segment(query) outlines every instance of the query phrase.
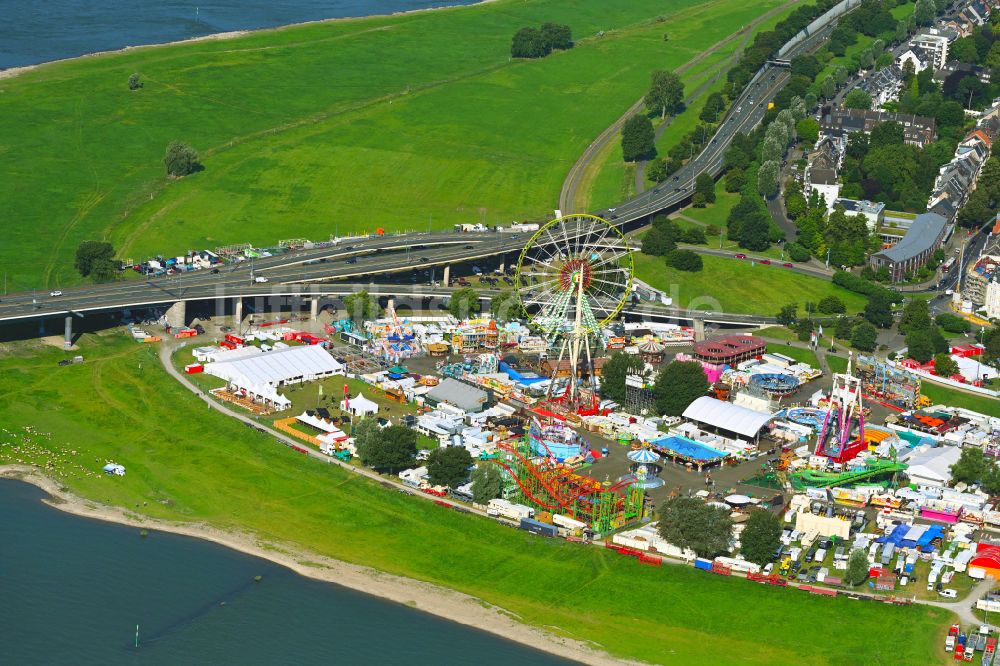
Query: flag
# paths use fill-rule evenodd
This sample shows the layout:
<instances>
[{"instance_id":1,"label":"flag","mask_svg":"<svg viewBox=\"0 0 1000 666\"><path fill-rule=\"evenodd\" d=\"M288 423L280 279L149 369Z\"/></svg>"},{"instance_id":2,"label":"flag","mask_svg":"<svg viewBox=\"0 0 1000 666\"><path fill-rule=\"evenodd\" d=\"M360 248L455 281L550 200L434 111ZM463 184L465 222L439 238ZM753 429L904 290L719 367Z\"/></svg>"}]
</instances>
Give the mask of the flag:
<instances>
[{"instance_id":1,"label":"flag","mask_svg":"<svg viewBox=\"0 0 1000 666\"><path fill-rule=\"evenodd\" d=\"M823 335L823 329L821 323L818 328L818 335L821 336Z\"/></svg>"}]
</instances>

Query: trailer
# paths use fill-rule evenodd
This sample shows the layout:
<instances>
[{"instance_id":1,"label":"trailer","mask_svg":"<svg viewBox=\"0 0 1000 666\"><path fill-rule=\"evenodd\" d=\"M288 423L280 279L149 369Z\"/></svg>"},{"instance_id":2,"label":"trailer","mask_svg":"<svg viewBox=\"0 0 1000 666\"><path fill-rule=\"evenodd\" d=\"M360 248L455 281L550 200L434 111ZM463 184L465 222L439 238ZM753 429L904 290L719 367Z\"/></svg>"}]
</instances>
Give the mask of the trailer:
<instances>
[{"instance_id":1,"label":"trailer","mask_svg":"<svg viewBox=\"0 0 1000 666\"><path fill-rule=\"evenodd\" d=\"M538 535L548 537L556 537L558 534L558 528L554 525L544 523L528 518L522 518L519 524L519 528Z\"/></svg>"},{"instance_id":2,"label":"trailer","mask_svg":"<svg viewBox=\"0 0 1000 666\"><path fill-rule=\"evenodd\" d=\"M707 571L711 571L713 567L713 563L711 560L700 558L696 558L694 561L694 566L695 568Z\"/></svg>"}]
</instances>

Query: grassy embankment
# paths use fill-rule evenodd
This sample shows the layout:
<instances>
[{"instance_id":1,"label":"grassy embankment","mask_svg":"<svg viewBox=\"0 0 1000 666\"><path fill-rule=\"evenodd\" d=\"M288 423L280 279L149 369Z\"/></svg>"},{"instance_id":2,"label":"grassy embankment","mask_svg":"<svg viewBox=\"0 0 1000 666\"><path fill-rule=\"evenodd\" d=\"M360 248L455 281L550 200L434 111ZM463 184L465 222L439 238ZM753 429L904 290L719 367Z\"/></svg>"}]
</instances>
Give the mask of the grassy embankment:
<instances>
[{"instance_id":1,"label":"grassy embankment","mask_svg":"<svg viewBox=\"0 0 1000 666\"><path fill-rule=\"evenodd\" d=\"M767 346L767 352L772 353L781 354L792 358L799 362L807 364L815 368L819 367L818 359L815 353L810 349L786 345L769 343Z\"/></svg>"},{"instance_id":2,"label":"grassy embankment","mask_svg":"<svg viewBox=\"0 0 1000 666\"><path fill-rule=\"evenodd\" d=\"M162 369L153 349L121 338L85 336L80 342L85 364L58 368L63 352L37 344L19 344L0 361L0 382L6 388L0 424L13 434L0 433L0 462L28 461L51 466L48 472L76 494L153 517L206 522L224 528L255 531L265 539L297 544L326 555L451 587L500 605L524 621L597 644L615 654L660 663L703 663L721 654L736 654L746 664L811 663L836 664L872 663L923 664L932 660L949 613L921 606L904 608L824 598L712 576L681 566L653 568L598 548L543 540L475 516L464 515L385 489L331 465L323 465L275 444L272 439L205 408L199 399L174 383ZM98 471L107 458L126 465L127 477L111 479ZM878 628L893 626L892 642Z\"/></svg>"},{"instance_id":3,"label":"grassy embankment","mask_svg":"<svg viewBox=\"0 0 1000 666\"><path fill-rule=\"evenodd\" d=\"M864 307L865 299L826 280L794 272L779 265L765 265L748 261L703 255L704 269L694 273L684 272L665 266L663 258L650 256L638 252L634 254L637 277L673 297L677 306L708 311L722 311L732 313L774 315L783 305L791 303L817 302L828 295L838 296L845 304L849 312L856 312Z\"/></svg>"},{"instance_id":4,"label":"grassy embankment","mask_svg":"<svg viewBox=\"0 0 1000 666\"><path fill-rule=\"evenodd\" d=\"M926 381L922 381L921 386L921 393L929 398L935 404L943 404L955 407L960 407L986 414L995 414L1000 413L1000 400L981 395L977 395Z\"/></svg>"},{"instance_id":5,"label":"grassy embankment","mask_svg":"<svg viewBox=\"0 0 1000 666\"><path fill-rule=\"evenodd\" d=\"M81 239L110 238L125 259L244 241L266 244L287 237L324 237L333 232L444 228L458 222L506 222L550 213L566 172L585 146L627 108L647 86L651 69L674 69L781 2L747 3L734 0L608 3L601 0L501 0L473 7L295 27L224 40L151 48L48 65L0 82L0 131L2 146L0 205L9 219L0 256L12 290L74 282L72 255ZM536 61L510 61L510 38L518 28L548 21L570 24L578 46ZM162 159L166 145L176 139L198 148L206 170L175 182L164 177ZM134 71L142 74L144 89L130 93L125 82Z\"/></svg>"}]
</instances>

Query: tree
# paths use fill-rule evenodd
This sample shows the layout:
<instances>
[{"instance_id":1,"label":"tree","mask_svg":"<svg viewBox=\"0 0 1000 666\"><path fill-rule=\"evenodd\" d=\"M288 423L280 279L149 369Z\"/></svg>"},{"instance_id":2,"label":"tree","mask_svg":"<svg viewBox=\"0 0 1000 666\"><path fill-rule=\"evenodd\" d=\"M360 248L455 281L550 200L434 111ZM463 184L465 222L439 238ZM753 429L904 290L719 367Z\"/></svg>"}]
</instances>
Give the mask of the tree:
<instances>
[{"instance_id":1,"label":"tree","mask_svg":"<svg viewBox=\"0 0 1000 666\"><path fill-rule=\"evenodd\" d=\"M569 49L573 47L571 28L567 25L559 24L550 22L546 22L541 27L541 37L546 47L550 50L556 49L561 50Z\"/></svg>"},{"instance_id":2,"label":"tree","mask_svg":"<svg viewBox=\"0 0 1000 666\"><path fill-rule=\"evenodd\" d=\"M856 321L846 317L842 317L837 319L834 329L834 336L839 339L844 340L848 340L851 338L853 329ZM873 327L872 330L876 330Z\"/></svg>"},{"instance_id":3,"label":"tree","mask_svg":"<svg viewBox=\"0 0 1000 666\"><path fill-rule=\"evenodd\" d=\"M739 243L740 247L755 251L762 251L767 249L770 245L770 229L768 220L763 214L759 213L751 216L744 220L740 228L739 239Z\"/></svg>"},{"instance_id":4,"label":"tree","mask_svg":"<svg viewBox=\"0 0 1000 666\"><path fill-rule=\"evenodd\" d=\"M852 347L862 351L871 351L875 350L877 343L878 332L874 325L866 321L855 326L851 334L850 340Z\"/></svg>"},{"instance_id":5,"label":"tree","mask_svg":"<svg viewBox=\"0 0 1000 666\"><path fill-rule=\"evenodd\" d=\"M935 323L947 332L960 334L970 332L971 326L967 320L951 313L942 313L935 318Z\"/></svg>"},{"instance_id":6,"label":"tree","mask_svg":"<svg viewBox=\"0 0 1000 666\"><path fill-rule=\"evenodd\" d=\"M852 586L856 586L864 582L869 577L869 565L865 551L860 549L857 549L852 551L849 557L844 579L847 584Z\"/></svg>"},{"instance_id":7,"label":"tree","mask_svg":"<svg viewBox=\"0 0 1000 666\"><path fill-rule=\"evenodd\" d=\"M741 191L746 182L745 172L739 168L733 167L728 170L725 177L725 185L724 185L726 192L733 193Z\"/></svg>"},{"instance_id":8,"label":"tree","mask_svg":"<svg viewBox=\"0 0 1000 666\"><path fill-rule=\"evenodd\" d=\"M732 523L727 509L710 505L697 498L678 496L669 499L661 505L659 516L659 533L662 538L680 548L693 550L699 557L713 557L719 554L728 552L732 536Z\"/></svg>"},{"instance_id":9,"label":"tree","mask_svg":"<svg viewBox=\"0 0 1000 666\"><path fill-rule=\"evenodd\" d=\"M761 195L771 198L777 194L778 190L779 166L777 161L766 161L760 167L758 171L758 190Z\"/></svg>"},{"instance_id":10,"label":"tree","mask_svg":"<svg viewBox=\"0 0 1000 666\"><path fill-rule=\"evenodd\" d=\"M917 0L913 15L917 24L923 26L930 25L934 20L937 10L934 0Z\"/></svg>"},{"instance_id":11,"label":"tree","mask_svg":"<svg viewBox=\"0 0 1000 666\"><path fill-rule=\"evenodd\" d=\"M650 86L645 98L645 106L652 111L659 111L662 120L668 112L679 111L683 103L684 91L683 84L677 74L662 70L652 72Z\"/></svg>"},{"instance_id":12,"label":"tree","mask_svg":"<svg viewBox=\"0 0 1000 666\"><path fill-rule=\"evenodd\" d=\"M898 329L905 334L917 331L930 329L933 325L929 311L928 301L919 298L915 298L908 303L903 311L898 324Z\"/></svg>"},{"instance_id":13,"label":"tree","mask_svg":"<svg viewBox=\"0 0 1000 666\"><path fill-rule=\"evenodd\" d=\"M118 272L118 265L111 259L101 258L94 261L91 268L91 276L95 282L103 283L110 282L116 279Z\"/></svg>"},{"instance_id":14,"label":"tree","mask_svg":"<svg viewBox=\"0 0 1000 666\"><path fill-rule=\"evenodd\" d=\"M381 314L381 309L374 297L370 296L366 290L362 290L345 296L343 300L344 307L349 318L357 324L376 319Z\"/></svg>"},{"instance_id":15,"label":"tree","mask_svg":"<svg viewBox=\"0 0 1000 666\"><path fill-rule=\"evenodd\" d=\"M681 231L681 241L690 244L707 244L707 239L706 234L708 230L707 228L695 227L693 226ZM718 235L718 229L715 235Z\"/></svg>"},{"instance_id":16,"label":"tree","mask_svg":"<svg viewBox=\"0 0 1000 666\"><path fill-rule=\"evenodd\" d=\"M934 344L929 331L925 330L917 330L907 334L906 338L907 352L909 357L921 363L927 363L934 357L935 351Z\"/></svg>"},{"instance_id":17,"label":"tree","mask_svg":"<svg viewBox=\"0 0 1000 666\"><path fill-rule=\"evenodd\" d=\"M509 289L504 289L491 298L491 311L494 317L498 321L505 322L526 317L523 306L520 298L517 293Z\"/></svg>"},{"instance_id":18,"label":"tree","mask_svg":"<svg viewBox=\"0 0 1000 666\"><path fill-rule=\"evenodd\" d=\"M796 134L801 142L808 145L813 145L818 139L820 129L820 125L818 121L811 117L804 117L796 123Z\"/></svg>"},{"instance_id":19,"label":"tree","mask_svg":"<svg viewBox=\"0 0 1000 666\"><path fill-rule=\"evenodd\" d=\"M499 467L495 464L489 462L478 465L472 474L472 488L473 502L477 504L486 504L491 500L500 497L502 488L502 475Z\"/></svg>"},{"instance_id":20,"label":"tree","mask_svg":"<svg viewBox=\"0 0 1000 666\"><path fill-rule=\"evenodd\" d=\"M649 181L658 183L666 180L669 176L667 166L667 161L663 158L656 158L648 162L646 166L646 177Z\"/></svg>"},{"instance_id":21,"label":"tree","mask_svg":"<svg viewBox=\"0 0 1000 666\"><path fill-rule=\"evenodd\" d=\"M831 314L846 313L846 307L842 300L835 296L827 296L820 300L817 307L820 313Z\"/></svg>"},{"instance_id":22,"label":"tree","mask_svg":"<svg viewBox=\"0 0 1000 666\"><path fill-rule=\"evenodd\" d=\"M740 537L741 545L740 552L744 559L762 566L766 565L773 557L775 552L781 545L782 524L780 520L770 512L762 509L757 509L751 512Z\"/></svg>"},{"instance_id":23,"label":"tree","mask_svg":"<svg viewBox=\"0 0 1000 666\"><path fill-rule=\"evenodd\" d=\"M682 271L691 272L697 272L702 270L703 266L703 261L700 255L690 250L676 249L667 254L665 260L667 265Z\"/></svg>"},{"instance_id":24,"label":"tree","mask_svg":"<svg viewBox=\"0 0 1000 666\"><path fill-rule=\"evenodd\" d=\"M676 242L673 235L663 228L658 228L655 226L643 236L641 250L645 254L653 256L663 256L676 248Z\"/></svg>"},{"instance_id":25,"label":"tree","mask_svg":"<svg viewBox=\"0 0 1000 666\"><path fill-rule=\"evenodd\" d=\"M829 100L836 94L837 84L833 77L828 75L824 79L821 84L820 90L823 98Z\"/></svg>"},{"instance_id":26,"label":"tree","mask_svg":"<svg viewBox=\"0 0 1000 666\"><path fill-rule=\"evenodd\" d=\"M872 105L872 97L866 92L859 88L855 88L846 95L843 103L844 107L852 109L870 109Z\"/></svg>"},{"instance_id":27,"label":"tree","mask_svg":"<svg viewBox=\"0 0 1000 666\"><path fill-rule=\"evenodd\" d=\"M869 297L863 312L863 317L869 322L879 328L889 328L893 322L893 317L891 309L891 302L886 295L881 292L873 292Z\"/></svg>"},{"instance_id":28,"label":"tree","mask_svg":"<svg viewBox=\"0 0 1000 666\"><path fill-rule=\"evenodd\" d=\"M716 199L715 186L715 182L711 175L705 172L703 172L697 175L695 186L695 191L704 195L706 203L715 203Z\"/></svg>"},{"instance_id":29,"label":"tree","mask_svg":"<svg viewBox=\"0 0 1000 666\"><path fill-rule=\"evenodd\" d=\"M74 266L82 277L87 277L92 275L97 267L102 262L112 262L114 255L114 249L111 243L104 241L82 241L77 248Z\"/></svg>"},{"instance_id":30,"label":"tree","mask_svg":"<svg viewBox=\"0 0 1000 666\"><path fill-rule=\"evenodd\" d=\"M950 467L953 482L971 484L979 482L983 478L988 466L992 464L985 456L982 449L972 446L962 447L959 460Z\"/></svg>"},{"instance_id":31,"label":"tree","mask_svg":"<svg viewBox=\"0 0 1000 666\"><path fill-rule=\"evenodd\" d=\"M713 123L717 120L719 115L725 108L725 99L721 93L717 92L712 92L707 99L699 116L699 119L707 123Z\"/></svg>"},{"instance_id":32,"label":"tree","mask_svg":"<svg viewBox=\"0 0 1000 666\"><path fill-rule=\"evenodd\" d=\"M546 56L551 50L547 45L540 30L532 27L524 27L517 31L512 40L511 53L512 57L519 58L538 58Z\"/></svg>"},{"instance_id":33,"label":"tree","mask_svg":"<svg viewBox=\"0 0 1000 666\"><path fill-rule=\"evenodd\" d=\"M797 304L790 304L782 307L777 315L777 323L784 326L792 326L795 322L797 318Z\"/></svg>"},{"instance_id":34,"label":"tree","mask_svg":"<svg viewBox=\"0 0 1000 666\"><path fill-rule=\"evenodd\" d=\"M981 334L981 341L984 346L983 360L991 364L996 364L1000 359L1000 327L994 326Z\"/></svg>"},{"instance_id":35,"label":"tree","mask_svg":"<svg viewBox=\"0 0 1000 666\"><path fill-rule=\"evenodd\" d=\"M134 73L129 76L128 83L129 90L134 91L142 88L143 86L139 73Z\"/></svg>"},{"instance_id":36,"label":"tree","mask_svg":"<svg viewBox=\"0 0 1000 666\"><path fill-rule=\"evenodd\" d=\"M939 353L934 356L935 375L943 377L950 377L959 373L959 367L956 361L947 353Z\"/></svg>"},{"instance_id":37,"label":"tree","mask_svg":"<svg viewBox=\"0 0 1000 666\"><path fill-rule=\"evenodd\" d=\"M472 463L472 458L468 450L462 446L450 446L432 450L428 457L426 464L428 473L428 481L433 485L440 485L454 488L465 482L469 475L469 468Z\"/></svg>"},{"instance_id":38,"label":"tree","mask_svg":"<svg viewBox=\"0 0 1000 666\"><path fill-rule=\"evenodd\" d=\"M626 377L631 374L642 374L646 365L641 356L617 351L607 361L602 368L601 374L600 391L602 396L622 404L626 401Z\"/></svg>"},{"instance_id":39,"label":"tree","mask_svg":"<svg viewBox=\"0 0 1000 666\"><path fill-rule=\"evenodd\" d=\"M624 125L621 131L621 139L624 161L631 162L653 155L655 151L655 133L650 119L646 116L638 114L631 117Z\"/></svg>"},{"instance_id":40,"label":"tree","mask_svg":"<svg viewBox=\"0 0 1000 666\"><path fill-rule=\"evenodd\" d=\"M198 153L191 147L183 143L175 141L169 144L166 151L164 162L166 169L168 175L174 177L183 177L201 169L201 165L198 161Z\"/></svg>"},{"instance_id":41,"label":"tree","mask_svg":"<svg viewBox=\"0 0 1000 666\"><path fill-rule=\"evenodd\" d=\"M811 256L809 249L798 243L791 243L786 245L786 250L789 256L789 258L796 262L805 262L809 260Z\"/></svg>"},{"instance_id":42,"label":"tree","mask_svg":"<svg viewBox=\"0 0 1000 666\"><path fill-rule=\"evenodd\" d=\"M480 312L481 307L479 294L476 290L470 287L463 287L453 292L449 300L449 311L453 317L459 320L464 320L472 318Z\"/></svg>"},{"instance_id":43,"label":"tree","mask_svg":"<svg viewBox=\"0 0 1000 666\"><path fill-rule=\"evenodd\" d=\"M413 463L417 450L417 432L407 427L396 425L381 429L374 419L365 419L358 427L355 440L358 454L363 464L378 471L395 472L407 468Z\"/></svg>"},{"instance_id":44,"label":"tree","mask_svg":"<svg viewBox=\"0 0 1000 666\"><path fill-rule=\"evenodd\" d=\"M662 415L673 416L680 416L685 409L696 399L705 395L709 387L706 375L700 363L693 361L673 361L661 369L654 385L654 396L658 413Z\"/></svg>"},{"instance_id":45,"label":"tree","mask_svg":"<svg viewBox=\"0 0 1000 666\"><path fill-rule=\"evenodd\" d=\"M903 145L905 142L905 134L903 125L895 121L887 121L876 124L871 131L869 139L869 148L872 149L893 145Z\"/></svg>"}]
</instances>

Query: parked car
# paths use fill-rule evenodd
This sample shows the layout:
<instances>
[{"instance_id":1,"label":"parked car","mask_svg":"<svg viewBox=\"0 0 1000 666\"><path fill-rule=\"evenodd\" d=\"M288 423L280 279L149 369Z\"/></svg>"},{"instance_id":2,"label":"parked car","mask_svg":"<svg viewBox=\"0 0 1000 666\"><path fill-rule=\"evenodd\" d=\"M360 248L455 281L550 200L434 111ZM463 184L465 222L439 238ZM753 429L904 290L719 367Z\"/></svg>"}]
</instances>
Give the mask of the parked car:
<instances>
[{"instance_id":1,"label":"parked car","mask_svg":"<svg viewBox=\"0 0 1000 666\"><path fill-rule=\"evenodd\" d=\"M767 259L765 259L760 262L760 263L765 265L769 265L772 263L771 260Z\"/></svg>"},{"instance_id":2,"label":"parked car","mask_svg":"<svg viewBox=\"0 0 1000 666\"><path fill-rule=\"evenodd\" d=\"M733 256L738 259L746 259L747 257L748 256L742 253L738 253Z\"/></svg>"},{"instance_id":3,"label":"parked car","mask_svg":"<svg viewBox=\"0 0 1000 666\"><path fill-rule=\"evenodd\" d=\"M782 266L788 268L792 268L793 266L793 264L788 262L786 262L782 264Z\"/></svg>"}]
</instances>

